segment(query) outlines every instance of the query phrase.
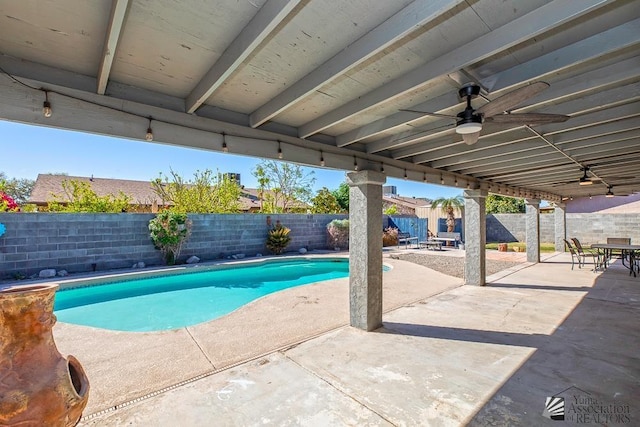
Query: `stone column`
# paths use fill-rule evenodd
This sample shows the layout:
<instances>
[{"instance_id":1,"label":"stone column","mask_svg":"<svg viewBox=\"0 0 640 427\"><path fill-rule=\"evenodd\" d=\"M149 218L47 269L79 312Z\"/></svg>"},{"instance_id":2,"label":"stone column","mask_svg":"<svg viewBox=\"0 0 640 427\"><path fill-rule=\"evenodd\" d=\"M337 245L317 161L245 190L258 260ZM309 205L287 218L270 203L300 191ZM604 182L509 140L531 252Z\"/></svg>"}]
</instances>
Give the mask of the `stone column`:
<instances>
[{"instance_id":1,"label":"stone column","mask_svg":"<svg viewBox=\"0 0 640 427\"><path fill-rule=\"evenodd\" d=\"M526 241L527 261L536 263L540 262L540 222L539 215L540 199L525 199L526 209Z\"/></svg>"},{"instance_id":2,"label":"stone column","mask_svg":"<svg viewBox=\"0 0 640 427\"><path fill-rule=\"evenodd\" d=\"M566 203L556 203L554 210L555 234L555 250L559 252L565 252L565 244L564 239L566 239Z\"/></svg>"},{"instance_id":3,"label":"stone column","mask_svg":"<svg viewBox=\"0 0 640 427\"><path fill-rule=\"evenodd\" d=\"M465 256L464 275L465 285L485 286L486 282L486 216L485 200L488 193L486 190L464 190L465 205L464 210L465 236Z\"/></svg>"},{"instance_id":4,"label":"stone column","mask_svg":"<svg viewBox=\"0 0 640 427\"><path fill-rule=\"evenodd\" d=\"M382 196L382 185L387 180L384 174L369 170L364 170L359 172L348 172L347 177L347 182L350 187L349 213L350 229L349 233L350 259L350 325L370 332L382 326Z\"/></svg>"}]
</instances>

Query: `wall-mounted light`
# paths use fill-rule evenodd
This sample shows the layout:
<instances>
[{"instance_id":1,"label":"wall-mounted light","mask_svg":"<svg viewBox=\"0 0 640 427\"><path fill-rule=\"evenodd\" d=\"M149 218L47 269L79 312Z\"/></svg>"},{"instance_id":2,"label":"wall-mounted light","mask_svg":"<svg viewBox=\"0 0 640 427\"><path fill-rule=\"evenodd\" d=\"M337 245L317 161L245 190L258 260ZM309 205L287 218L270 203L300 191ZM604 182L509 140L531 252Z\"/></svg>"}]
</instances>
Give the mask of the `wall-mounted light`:
<instances>
[{"instance_id":1,"label":"wall-mounted light","mask_svg":"<svg viewBox=\"0 0 640 427\"><path fill-rule=\"evenodd\" d=\"M440 184L443 185L444 185L444 181L445 182L443 177L441 174L440 180Z\"/></svg>"},{"instance_id":2,"label":"wall-mounted light","mask_svg":"<svg viewBox=\"0 0 640 427\"><path fill-rule=\"evenodd\" d=\"M404 179L407 180L408 178L407 172L405 168L404 173Z\"/></svg>"},{"instance_id":3,"label":"wall-mounted light","mask_svg":"<svg viewBox=\"0 0 640 427\"><path fill-rule=\"evenodd\" d=\"M380 168L380 172L382 173L386 173L385 172L384 164L381 164Z\"/></svg>"},{"instance_id":4,"label":"wall-mounted light","mask_svg":"<svg viewBox=\"0 0 640 427\"><path fill-rule=\"evenodd\" d=\"M426 183L428 182L426 172L423 174L423 182Z\"/></svg>"},{"instance_id":5,"label":"wall-mounted light","mask_svg":"<svg viewBox=\"0 0 640 427\"><path fill-rule=\"evenodd\" d=\"M45 96L45 100L43 104L43 113L44 117L49 118L52 116L52 110L51 105L48 99L48 91L44 90Z\"/></svg>"},{"instance_id":6,"label":"wall-mounted light","mask_svg":"<svg viewBox=\"0 0 640 427\"><path fill-rule=\"evenodd\" d=\"M283 159L283 153L281 148L281 144L279 140L278 142L278 157L279 159Z\"/></svg>"},{"instance_id":7,"label":"wall-mounted light","mask_svg":"<svg viewBox=\"0 0 640 427\"><path fill-rule=\"evenodd\" d=\"M354 156L354 170L357 171L358 171L359 167L358 165L356 156Z\"/></svg>"},{"instance_id":8,"label":"wall-mounted light","mask_svg":"<svg viewBox=\"0 0 640 427\"><path fill-rule=\"evenodd\" d=\"M148 120L148 126L147 131L145 136L145 140L149 142L153 141L153 132L151 127L152 117L149 117Z\"/></svg>"},{"instance_id":9,"label":"wall-mounted light","mask_svg":"<svg viewBox=\"0 0 640 427\"><path fill-rule=\"evenodd\" d=\"M320 152L320 166L323 167L325 166L325 160L323 156L323 152L321 150Z\"/></svg>"}]
</instances>

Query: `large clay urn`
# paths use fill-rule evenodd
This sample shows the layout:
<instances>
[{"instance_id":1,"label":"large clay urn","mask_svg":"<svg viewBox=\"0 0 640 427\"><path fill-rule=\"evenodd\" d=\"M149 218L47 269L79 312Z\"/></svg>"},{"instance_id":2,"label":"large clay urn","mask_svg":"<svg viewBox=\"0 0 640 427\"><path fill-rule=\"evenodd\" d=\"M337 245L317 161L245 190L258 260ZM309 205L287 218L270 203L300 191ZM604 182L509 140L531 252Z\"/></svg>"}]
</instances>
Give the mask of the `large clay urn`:
<instances>
[{"instance_id":1,"label":"large clay urn","mask_svg":"<svg viewBox=\"0 0 640 427\"><path fill-rule=\"evenodd\" d=\"M53 341L52 328L56 321L53 311L54 295L58 286L54 284L46 285L17 286L0 288L0 426L73 426L77 424L88 399L89 383L81 364L72 356L62 357Z\"/></svg>"}]
</instances>

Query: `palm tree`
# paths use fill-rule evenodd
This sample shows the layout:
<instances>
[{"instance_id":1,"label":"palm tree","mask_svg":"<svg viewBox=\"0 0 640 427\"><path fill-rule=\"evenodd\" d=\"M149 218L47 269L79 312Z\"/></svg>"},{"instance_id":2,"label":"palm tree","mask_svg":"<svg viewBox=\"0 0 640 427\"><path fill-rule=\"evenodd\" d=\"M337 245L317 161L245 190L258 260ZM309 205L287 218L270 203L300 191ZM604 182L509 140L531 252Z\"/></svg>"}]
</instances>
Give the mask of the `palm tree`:
<instances>
[{"instance_id":1,"label":"palm tree","mask_svg":"<svg viewBox=\"0 0 640 427\"><path fill-rule=\"evenodd\" d=\"M432 203L431 208L434 209L440 207L443 213L446 213L447 216L446 221L447 228L447 232L454 232L455 224L455 208L462 209L464 206L464 200L462 196L458 195L458 196L448 198L442 197L435 199Z\"/></svg>"}]
</instances>

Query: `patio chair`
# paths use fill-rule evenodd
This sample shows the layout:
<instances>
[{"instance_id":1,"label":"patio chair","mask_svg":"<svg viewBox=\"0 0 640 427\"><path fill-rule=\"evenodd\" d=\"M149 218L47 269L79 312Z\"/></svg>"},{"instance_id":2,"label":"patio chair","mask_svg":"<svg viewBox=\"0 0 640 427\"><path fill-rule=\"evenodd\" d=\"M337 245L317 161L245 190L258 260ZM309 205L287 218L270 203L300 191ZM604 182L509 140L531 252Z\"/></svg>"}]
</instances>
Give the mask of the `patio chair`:
<instances>
[{"instance_id":1,"label":"patio chair","mask_svg":"<svg viewBox=\"0 0 640 427\"><path fill-rule=\"evenodd\" d=\"M578 239L574 237L570 239L574 243L576 252L581 259L581 266L585 265L587 257L591 257L594 267L595 272L600 266L601 260L600 256L600 252L589 249L584 249Z\"/></svg>"},{"instance_id":2,"label":"patio chair","mask_svg":"<svg viewBox=\"0 0 640 427\"><path fill-rule=\"evenodd\" d=\"M575 261L579 262L578 263L579 268L581 268L581 262L580 258L575 249L571 243L565 239L563 239L571 255L571 268L573 271Z\"/></svg>"}]
</instances>

